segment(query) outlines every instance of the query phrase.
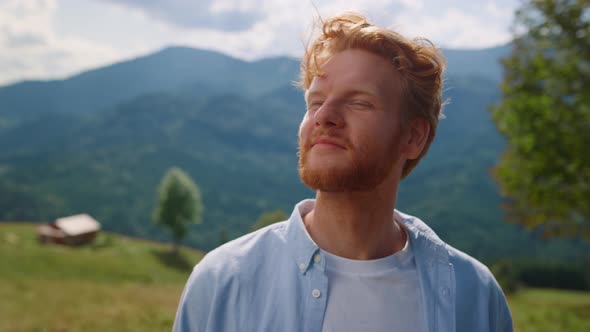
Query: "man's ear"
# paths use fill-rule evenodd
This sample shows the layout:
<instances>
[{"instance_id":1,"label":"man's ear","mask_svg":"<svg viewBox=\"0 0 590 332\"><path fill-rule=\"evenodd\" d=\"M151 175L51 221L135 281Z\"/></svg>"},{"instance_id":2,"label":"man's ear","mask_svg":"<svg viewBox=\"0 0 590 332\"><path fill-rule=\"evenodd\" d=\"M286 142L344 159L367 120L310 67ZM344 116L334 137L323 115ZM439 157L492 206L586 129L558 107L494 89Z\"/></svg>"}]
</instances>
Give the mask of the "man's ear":
<instances>
[{"instance_id":1,"label":"man's ear","mask_svg":"<svg viewBox=\"0 0 590 332\"><path fill-rule=\"evenodd\" d=\"M419 157L424 147L429 136L430 130L430 126L428 121L423 118L417 117L409 120L409 127L407 127L404 137L402 149L402 153L407 160L415 159Z\"/></svg>"}]
</instances>

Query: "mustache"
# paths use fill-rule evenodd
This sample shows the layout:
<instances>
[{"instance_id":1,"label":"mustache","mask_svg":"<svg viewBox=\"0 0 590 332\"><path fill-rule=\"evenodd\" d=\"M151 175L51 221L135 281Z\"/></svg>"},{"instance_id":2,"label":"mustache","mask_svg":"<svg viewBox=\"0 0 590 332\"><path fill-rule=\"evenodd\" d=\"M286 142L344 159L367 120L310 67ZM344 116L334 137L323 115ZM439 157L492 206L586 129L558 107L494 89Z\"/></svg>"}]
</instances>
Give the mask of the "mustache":
<instances>
[{"instance_id":1,"label":"mustache","mask_svg":"<svg viewBox=\"0 0 590 332\"><path fill-rule=\"evenodd\" d=\"M347 148L351 147L350 141L345 137L341 135L335 134L334 130L326 129L319 129L314 132L304 141L300 138L299 140L298 149L297 155L299 156L302 151L305 152L310 149L313 143L314 142L319 139L332 139L338 141L340 145L342 145Z\"/></svg>"}]
</instances>

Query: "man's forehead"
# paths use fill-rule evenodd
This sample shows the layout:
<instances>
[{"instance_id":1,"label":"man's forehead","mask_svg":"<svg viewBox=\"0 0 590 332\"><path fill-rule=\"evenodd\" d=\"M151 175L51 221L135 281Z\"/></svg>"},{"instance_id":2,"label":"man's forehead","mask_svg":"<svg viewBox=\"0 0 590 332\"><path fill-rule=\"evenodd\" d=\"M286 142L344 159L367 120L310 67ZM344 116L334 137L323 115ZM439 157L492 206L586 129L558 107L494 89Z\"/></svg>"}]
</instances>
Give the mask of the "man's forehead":
<instances>
[{"instance_id":1,"label":"man's forehead","mask_svg":"<svg viewBox=\"0 0 590 332\"><path fill-rule=\"evenodd\" d=\"M396 82L394 69L386 60L381 57L365 51L357 50L349 50L338 53L329 59L325 64L321 66L321 75L314 77L307 92L312 93L328 89L337 89L352 90L377 95L384 93L389 93Z\"/></svg>"}]
</instances>

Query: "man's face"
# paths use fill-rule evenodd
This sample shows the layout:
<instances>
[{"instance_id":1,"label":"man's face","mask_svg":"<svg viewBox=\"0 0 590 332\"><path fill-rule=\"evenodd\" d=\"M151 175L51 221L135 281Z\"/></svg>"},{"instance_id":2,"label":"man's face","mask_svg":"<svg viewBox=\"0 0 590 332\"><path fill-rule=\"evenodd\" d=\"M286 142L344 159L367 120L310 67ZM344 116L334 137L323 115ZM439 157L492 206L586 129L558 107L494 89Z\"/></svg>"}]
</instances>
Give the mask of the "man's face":
<instances>
[{"instance_id":1,"label":"man's face","mask_svg":"<svg viewBox=\"0 0 590 332\"><path fill-rule=\"evenodd\" d=\"M314 189L325 191L368 191L382 183L403 160L403 156L400 149L402 135L399 96L400 89L396 71L391 63L379 56L363 50L353 49L337 53L321 68L324 74L314 78L306 94L307 111L300 126L299 135L299 173L304 183Z\"/></svg>"}]
</instances>

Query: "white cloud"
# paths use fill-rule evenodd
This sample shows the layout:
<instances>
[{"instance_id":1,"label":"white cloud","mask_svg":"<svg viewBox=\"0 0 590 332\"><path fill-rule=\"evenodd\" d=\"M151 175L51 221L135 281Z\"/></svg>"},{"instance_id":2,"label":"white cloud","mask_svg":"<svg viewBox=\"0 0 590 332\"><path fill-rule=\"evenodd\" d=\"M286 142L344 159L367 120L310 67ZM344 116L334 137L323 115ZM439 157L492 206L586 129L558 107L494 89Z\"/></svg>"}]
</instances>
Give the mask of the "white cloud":
<instances>
[{"instance_id":1,"label":"white cloud","mask_svg":"<svg viewBox=\"0 0 590 332\"><path fill-rule=\"evenodd\" d=\"M317 16L328 17L343 11L358 11L368 16L370 20L382 26L395 13L410 8L420 8L420 3L407 4L411 0L359 0L355 1L343 0L319 1L314 5L310 2L299 1L243 0L240 5L250 9L255 3L259 10L267 13L264 18L255 23L250 29L233 33L229 33L222 31L200 29L191 33L185 32L182 37L175 39L194 46L210 48L244 59L250 60L268 56L283 55L300 56L303 51L303 44L309 36L314 20ZM235 0L223 0L223 7L227 6Z\"/></svg>"},{"instance_id":2,"label":"white cloud","mask_svg":"<svg viewBox=\"0 0 590 332\"><path fill-rule=\"evenodd\" d=\"M481 48L499 45L506 42L511 38L508 29L504 26L495 26L492 24L485 24L480 17L455 8L451 8L438 15L416 17L411 15L405 15L400 17L397 25L400 31L405 34L416 37L425 37L436 43L449 48Z\"/></svg>"},{"instance_id":3,"label":"white cloud","mask_svg":"<svg viewBox=\"0 0 590 332\"><path fill-rule=\"evenodd\" d=\"M254 0L154 1L124 0L125 6L112 0L0 0L0 84L28 78L53 78L67 76L82 70L148 53L169 45L184 45L215 50L247 60L279 55L301 56L304 41L309 35L313 20L319 13L323 18L345 10L356 10L368 16L369 20L381 26L394 28L408 35L426 37L445 47L472 48L493 46L510 40L508 29L517 0L481 0L468 2L457 0L440 1L434 0L281 0ZM208 13L241 15L247 24L226 28L215 22L194 22L199 8L205 8ZM154 8L164 10L160 14Z\"/></svg>"},{"instance_id":4,"label":"white cloud","mask_svg":"<svg viewBox=\"0 0 590 332\"><path fill-rule=\"evenodd\" d=\"M246 1L218 0L201 0L197 1L177 0L100 0L142 11L149 16L167 23L171 25L183 28L212 28L223 31L241 31L249 28L266 13L260 11L258 6L250 4Z\"/></svg>"},{"instance_id":5,"label":"white cloud","mask_svg":"<svg viewBox=\"0 0 590 332\"><path fill-rule=\"evenodd\" d=\"M72 74L83 68L87 68L114 61L119 57L118 52L107 45L100 45L77 38L64 38L55 34L52 28L54 15L59 5L55 0L9 0L0 2L0 85L24 79L38 79L52 77L61 77Z\"/></svg>"},{"instance_id":6,"label":"white cloud","mask_svg":"<svg viewBox=\"0 0 590 332\"><path fill-rule=\"evenodd\" d=\"M506 3L500 4L496 1L492 0L488 0L484 8L485 13L494 18L502 20L508 20L512 18L516 8L515 4Z\"/></svg>"}]
</instances>

